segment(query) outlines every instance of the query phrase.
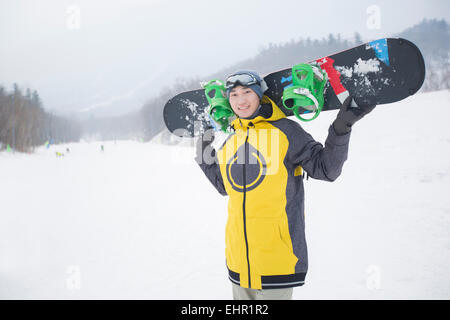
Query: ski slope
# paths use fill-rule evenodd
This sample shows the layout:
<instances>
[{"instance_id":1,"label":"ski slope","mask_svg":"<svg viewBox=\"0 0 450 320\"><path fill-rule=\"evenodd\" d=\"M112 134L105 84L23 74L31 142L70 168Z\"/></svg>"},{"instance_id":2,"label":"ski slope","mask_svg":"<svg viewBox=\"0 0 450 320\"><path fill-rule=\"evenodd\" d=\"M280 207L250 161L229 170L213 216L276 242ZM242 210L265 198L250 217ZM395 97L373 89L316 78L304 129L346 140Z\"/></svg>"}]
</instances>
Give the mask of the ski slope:
<instances>
[{"instance_id":1,"label":"ski slope","mask_svg":"<svg viewBox=\"0 0 450 320\"><path fill-rule=\"evenodd\" d=\"M216 192L193 160L193 149L187 146L166 146L155 142L112 141L108 142L86 142L37 149L34 155L0 152L0 299L231 299L231 287L225 267L224 246L227 200ZM332 183L312 180L305 181L306 199L306 227L309 256L309 269L305 286L294 289L294 299L450 299L450 132L448 124L450 117L450 90L418 94L398 103L378 107L353 128L348 159L338 180ZM317 139L324 143L328 127L338 111L323 112L315 121L301 125ZM64 157L55 157L56 151L65 153ZM106 151L99 151L102 143Z\"/></svg>"}]
</instances>

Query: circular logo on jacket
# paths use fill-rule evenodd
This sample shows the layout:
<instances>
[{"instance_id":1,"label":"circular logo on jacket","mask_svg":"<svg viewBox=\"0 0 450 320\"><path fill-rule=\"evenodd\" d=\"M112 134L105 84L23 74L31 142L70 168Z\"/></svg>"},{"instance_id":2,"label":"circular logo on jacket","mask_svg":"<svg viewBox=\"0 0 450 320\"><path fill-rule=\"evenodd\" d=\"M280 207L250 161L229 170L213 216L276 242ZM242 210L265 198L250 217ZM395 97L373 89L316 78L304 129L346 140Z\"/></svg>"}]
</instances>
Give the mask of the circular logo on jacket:
<instances>
[{"instance_id":1,"label":"circular logo on jacket","mask_svg":"<svg viewBox=\"0 0 450 320\"><path fill-rule=\"evenodd\" d=\"M244 144L239 147L237 151L228 161L226 167L227 178L233 189L239 192L244 192L244 185L246 191L250 191L257 187L265 178L266 170L266 162L262 154L255 148L252 145L248 144L246 149Z\"/></svg>"}]
</instances>

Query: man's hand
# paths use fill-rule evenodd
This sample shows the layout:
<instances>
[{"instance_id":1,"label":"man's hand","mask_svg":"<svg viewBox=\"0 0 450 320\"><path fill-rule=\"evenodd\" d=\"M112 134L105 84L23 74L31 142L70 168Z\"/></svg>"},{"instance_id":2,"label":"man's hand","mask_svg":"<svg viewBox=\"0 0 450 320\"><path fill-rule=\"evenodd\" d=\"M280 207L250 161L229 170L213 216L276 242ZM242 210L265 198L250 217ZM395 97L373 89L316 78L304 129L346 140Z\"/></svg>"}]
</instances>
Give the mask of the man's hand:
<instances>
[{"instance_id":1,"label":"man's hand","mask_svg":"<svg viewBox=\"0 0 450 320\"><path fill-rule=\"evenodd\" d=\"M344 102L341 107L336 119L333 123L334 129L337 135L344 135L350 132L352 125L374 109L376 105L366 106L360 106L355 103L350 95Z\"/></svg>"}]
</instances>

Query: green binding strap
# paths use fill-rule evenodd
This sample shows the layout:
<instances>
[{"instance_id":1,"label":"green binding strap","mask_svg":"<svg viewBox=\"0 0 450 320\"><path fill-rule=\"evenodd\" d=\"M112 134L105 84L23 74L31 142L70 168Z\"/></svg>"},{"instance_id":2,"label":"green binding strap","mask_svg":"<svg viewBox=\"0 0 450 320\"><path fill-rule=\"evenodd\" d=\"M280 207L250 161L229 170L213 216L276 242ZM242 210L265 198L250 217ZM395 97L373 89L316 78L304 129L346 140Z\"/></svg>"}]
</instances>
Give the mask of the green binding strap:
<instances>
[{"instance_id":1,"label":"green binding strap","mask_svg":"<svg viewBox=\"0 0 450 320\"><path fill-rule=\"evenodd\" d=\"M204 86L206 98L207 98L209 105L207 112L211 119L217 127L221 130L225 132L229 132L229 126L231 122L235 115L225 94L226 90L223 82L219 80L212 80L207 83Z\"/></svg>"},{"instance_id":2,"label":"green binding strap","mask_svg":"<svg viewBox=\"0 0 450 320\"><path fill-rule=\"evenodd\" d=\"M298 64L292 68L292 86L286 87L283 92L283 99L282 101L285 108L292 111L297 118L303 121L310 121L315 119L321 111L324 103L324 98L323 93L325 85L327 81L327 74L316 64ZM301 117L299 111L300 107L311 112L315 112L314 116L308 119Z\"/></svg>"}]
</instances>

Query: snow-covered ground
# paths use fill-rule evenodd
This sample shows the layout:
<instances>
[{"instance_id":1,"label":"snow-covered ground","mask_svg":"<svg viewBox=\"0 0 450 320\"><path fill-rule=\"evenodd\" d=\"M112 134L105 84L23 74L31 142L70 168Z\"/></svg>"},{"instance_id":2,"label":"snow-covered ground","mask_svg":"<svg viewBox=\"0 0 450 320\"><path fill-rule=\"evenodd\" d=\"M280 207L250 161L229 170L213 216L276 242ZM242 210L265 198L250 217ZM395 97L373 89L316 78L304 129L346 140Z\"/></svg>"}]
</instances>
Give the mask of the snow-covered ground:
<instances>
[{"instance_id":1,"label":"snow-covered ground","mask_svg":"<svg viewBox=\"0 0 450 320\"><path fill-rule=\"evenodd\" d=\"M192 159L192 148L130 141L104 142L105 152L100 151L101 141L39 148L33 155L0 153L0 299L131 299L231 299L231 286L226 273L224 253L224 237L227 199L216 192ZM334 183L306 180L306 222L310 267L305 286L294 289L294 299L450 299L450 126L450 91L418 94L394 105L380 106L355 126L351 138L349 158L339 179ZM324 143L329 125L337 112L324 112L315 121L302 125L318 140ZM66 154L61 159L54 156L57 151Z\"/></svg>"}]
</instances>

